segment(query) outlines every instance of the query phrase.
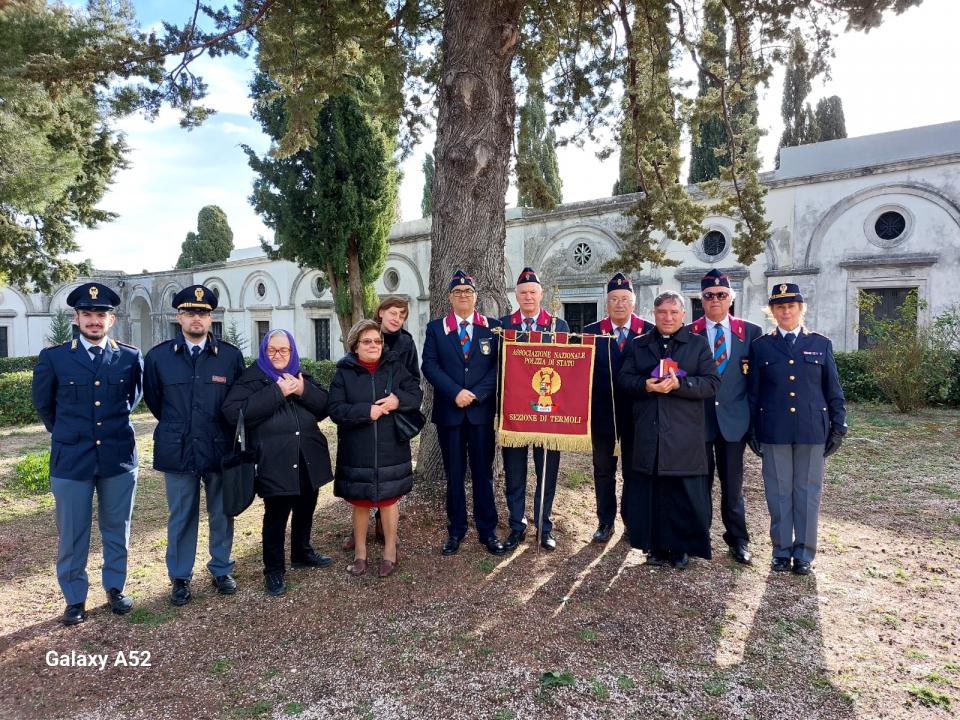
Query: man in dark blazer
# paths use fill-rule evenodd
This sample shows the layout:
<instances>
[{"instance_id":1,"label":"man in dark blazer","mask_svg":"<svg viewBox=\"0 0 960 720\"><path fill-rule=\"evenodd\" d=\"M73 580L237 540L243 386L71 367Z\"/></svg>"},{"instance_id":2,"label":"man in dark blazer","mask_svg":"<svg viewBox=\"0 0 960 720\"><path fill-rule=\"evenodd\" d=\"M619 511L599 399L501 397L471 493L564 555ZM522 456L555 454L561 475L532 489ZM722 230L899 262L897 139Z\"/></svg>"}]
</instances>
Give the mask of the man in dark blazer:
<instances>
[{"instance_id":1,"label":"man in dark blazer","mask_svg":"<svg viewBox=\"0 0 960 720\"><path fill-rule=\"evenodd\" d=\"M41 351L33 374L32 401L47 430L52 433L50 483L54 498L59 541L56 567L59 584L67 604L61 622L71 626L86 620L85 603L89 585L86 570L92 522L92 498L96 490L103 551L102 581L112 612L123 615L133 608L133 600L123 592L127 574L128 548L138 469L135 435L129 416L142 397L143 358L137 348L119 343L107 336L115 321L114 310L121 298L111 289L99 283L85 283L68 294L67 304L74 309L80 337Z\"/></svg>"},{"instance_id":2,"label":"man in dark blazer","mask_svg":"<svg viewBox=\"0 0 960 720\"><path fill-rule=\"evenodd\" d=\"M520 308L512 314L502 317L500 323L504 330L518 330L518 340L528 341L530 332L569 332L569 325L561 318L556 318L541 307L544 291L535 270L526 266L516 282L515 293ZM511 532L503 544L507 550L515 549L525 537L527 522L525 515L526 487L528 472L528 446L516 448L502 448L506 490L506 498L509 511ZM533 447L533 453L537 484L534 503L534 522L541 529L540 542L542 548L548 551L555 550L556 542L552 534L552 524L550 515L555 494L561 452L554 450L544 451L543 447ZM542 526L540 502L542 481L544 484Z\"/></svg>"},{"instance_id":3,"label":"man in dark blazer","mask_svg":"<svg viewBox=\"0 0 960 720\"><path fill-rule=\"evenodd\" d=\"M630 279L618 271L607 284L607 316L583 328L583 333L601 335L596 341L592 392L591 431L593 442L593 468L597 508L598 526L592 538L594 543L605 543L612 537L617 510L616 483L617 458L614 454L616 441L621 441L621 458L627 458L627 462L621 462L621 470L624 476L631 472L629 459L632 448L632 401L613 389L613 380L621 370L630 341L654 328L653 324L634 314L636 299Z\"/></svg>"},{"instance_id":4,"label":"man in dark blazer","mask_svg":"<svg viewBox=\"0 0 960 720\"><path fill-rule=\"evenodd\" d=\"M145 361L144 396L146 403L159 422L154 433L154 468L164 473L169 514L167 530L166 564L172 585L170 600L175 607L187 604L192 598L191 584L198 538L200 485L205 485L211 559L208 565L214 587L222 594L232 594L236 591L231 554L233 538L233 519L224 515L220 460L231 448L234 429L225 422L221 410L227 391L244 370L244 360L240 349L211 335L212 311L219 305L216 295L206 286L194 285L185 288L174 296L173 303L181 329L176 338L160 343L148 352Z\"/></svg>"},{"instance_id":5,"label":"man in dark blazer","mask_svg":"<svg viewBox=\"0 0 960 720\"><path fill-rule=\"evenodd\" d=\"M750 424L750 413L747 391L750 344L762 334L760 326L730 315L730 308L736 296L727 277L713 268L701 278L701 296L705 314L689 326L692 332L707 338L721 382L715 397L705 400L706 441L711 499L712 495L714 470L719 478L721 503L721 516L725 529L723 537L734 560L742 564L750 564L752 560L746 523L743 493L743 456Z\"/></svg>"},{"instance_id":6,"label":"man in dark blazer","mask_svg":"<svg viewBox=\"0 0 960 720\"><path fill-rule=\"evenodd\" d=\"M495 449L494 420L497 383L497 338L490 330L499 323L476 312L477 293L474 278L457 269L448 285L451 310L445 317L433 320L427 326L423 350L422 373L434 389L432 420L436 426L447 481L446 506L448 521L448 537L441 549L443 555L455 554L468 530L465 487L466 468L469 461L472 479L474 521L480 542L492 555L503 555L504 549L496 534L498 518L494 496L492 466Z\"/></svg>"}]
</instances>

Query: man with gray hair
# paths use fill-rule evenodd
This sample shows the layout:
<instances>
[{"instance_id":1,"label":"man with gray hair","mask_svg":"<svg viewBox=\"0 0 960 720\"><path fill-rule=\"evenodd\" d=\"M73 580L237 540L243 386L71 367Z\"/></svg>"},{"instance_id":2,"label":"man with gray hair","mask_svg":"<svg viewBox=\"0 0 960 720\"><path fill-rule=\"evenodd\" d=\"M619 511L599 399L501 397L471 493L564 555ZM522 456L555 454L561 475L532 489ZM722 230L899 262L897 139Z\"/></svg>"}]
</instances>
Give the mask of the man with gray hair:
<instances>
[{"instance_id":1,"label":"man with gray hair","mask_svg":"<svg viewBox=\"0 0 960 720\"><path fill-rule=\"evenodd\" d=\"M707 340L684 327L685 305L683 296L668 290L654 300L654 330L633 340L617 381L617 388L633 399L634 437L632 459L633 473L625 478L622 502L622 514L632 547L642 549L647 553L647 563L653 566L669 564L678 569L686 568L690 555L711 559L709 534L710 500L706 475L708 468L704 441L704 400L715 395L720 382Z\"/></svg>"}]
</instances>

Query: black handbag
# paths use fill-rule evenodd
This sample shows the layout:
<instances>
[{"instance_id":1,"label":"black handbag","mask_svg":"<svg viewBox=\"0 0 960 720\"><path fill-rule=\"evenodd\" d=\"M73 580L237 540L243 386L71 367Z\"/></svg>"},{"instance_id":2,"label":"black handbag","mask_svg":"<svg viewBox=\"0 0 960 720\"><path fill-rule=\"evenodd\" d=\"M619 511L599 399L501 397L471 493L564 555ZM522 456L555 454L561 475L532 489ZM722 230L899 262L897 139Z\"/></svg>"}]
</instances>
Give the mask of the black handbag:
<instances>
[{"instance_id":1,"label":"black handbag","mask_svg":"<svg viewBox=\"0 0 960 720\"><path fill-rule=\"evenodd\" d=\"M391 412L390 416L394 418L395 431L398 439L401 443L408 443L421 432L426 423L426 418L419 408L416 409L400 411L399 409ZM394 376L394 369L391 364L388 374L388 379L385 392L388 396L392 391Z\"/></svg>"},{"instance_id":2,"label":"black handbag","mask_svg":"<svg viewBox=\"0 0 960 720\"><path fill-rule=\"evenodd\" d=\"M221 459L221 473L224 514L230 517L237 517L252 504L255 493L254 485L255 481L257 454L255 450L247 450L243 410L241 408L235 432L232 452ZM239 452L237 447L239 442Z\"/></svg>"}]
</instances>

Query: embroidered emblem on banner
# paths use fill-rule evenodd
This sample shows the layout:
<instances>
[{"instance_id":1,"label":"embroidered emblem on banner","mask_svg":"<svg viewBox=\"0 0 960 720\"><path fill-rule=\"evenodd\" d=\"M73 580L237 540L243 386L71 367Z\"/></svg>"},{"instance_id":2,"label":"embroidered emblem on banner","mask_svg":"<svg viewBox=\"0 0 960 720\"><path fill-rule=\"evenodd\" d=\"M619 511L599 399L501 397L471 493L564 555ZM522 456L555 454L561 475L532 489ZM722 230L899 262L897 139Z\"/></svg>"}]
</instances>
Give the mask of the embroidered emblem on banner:
<instances>
[{"instance_id":1,"label":"embroidered emblem on banner","mask_svg":"<svg viewBox=\"0 0 960 720\"><path fill-rule=\"evenodd\" d=\"M560 390L562 383L561 375L552 367L543 367L533 375L531 384L533 389L538 395L537 401L530 403L532 409L542 413L549 413L558 408L553 401L552 395Z\"/></svg>"}]
</instances>

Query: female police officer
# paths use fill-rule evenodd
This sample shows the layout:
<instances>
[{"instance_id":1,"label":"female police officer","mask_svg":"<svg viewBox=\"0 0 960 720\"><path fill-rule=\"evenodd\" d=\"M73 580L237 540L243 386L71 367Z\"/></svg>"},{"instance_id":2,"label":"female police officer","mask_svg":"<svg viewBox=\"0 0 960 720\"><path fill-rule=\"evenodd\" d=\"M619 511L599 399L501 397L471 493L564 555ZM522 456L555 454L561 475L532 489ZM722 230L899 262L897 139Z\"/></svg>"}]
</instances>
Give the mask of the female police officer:
<instances>
[{"instance_id":1,"label":"female police officer","mask_svg":"<svg viewBox=\"0 0 960 720\"><path fill-rule=\"evenodd\" d=\"M766 312L777 325L775 329L755 340L750 349L748 390L752 422L750 446L762 459L762 471L767 502L771 518L771 537L773 545L772 570L782 572L791 570L798 575L809 575L816 550L818 517L824 473L824 459L838 449L847 430L844 400L830 339L802 327L806 306L797 284L780 282L771 291Z\"/></svg>"}]
</instances>

